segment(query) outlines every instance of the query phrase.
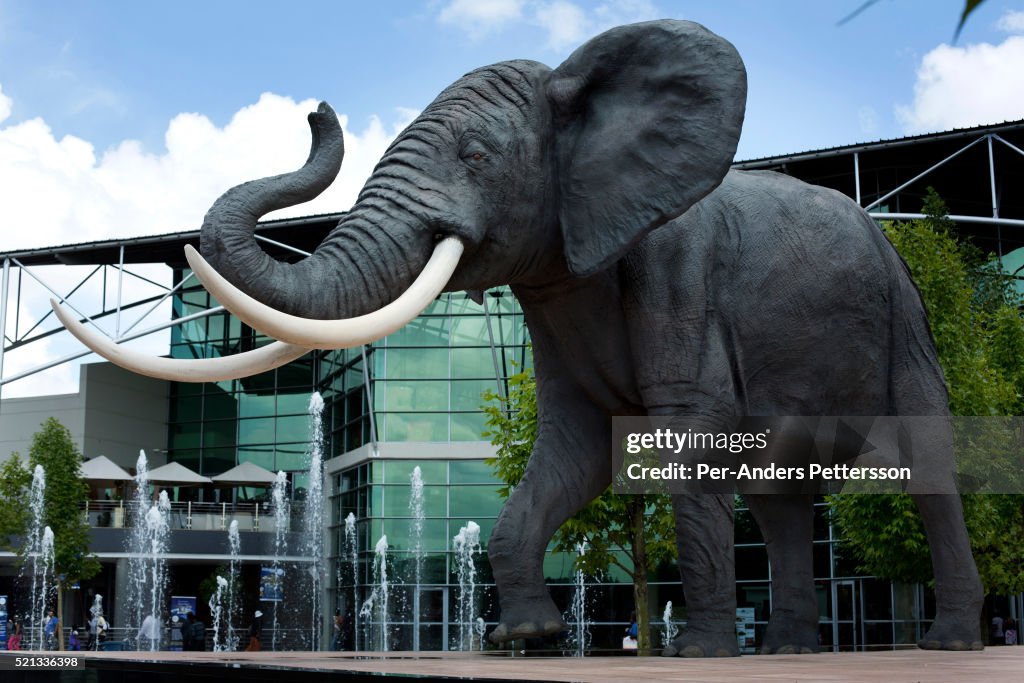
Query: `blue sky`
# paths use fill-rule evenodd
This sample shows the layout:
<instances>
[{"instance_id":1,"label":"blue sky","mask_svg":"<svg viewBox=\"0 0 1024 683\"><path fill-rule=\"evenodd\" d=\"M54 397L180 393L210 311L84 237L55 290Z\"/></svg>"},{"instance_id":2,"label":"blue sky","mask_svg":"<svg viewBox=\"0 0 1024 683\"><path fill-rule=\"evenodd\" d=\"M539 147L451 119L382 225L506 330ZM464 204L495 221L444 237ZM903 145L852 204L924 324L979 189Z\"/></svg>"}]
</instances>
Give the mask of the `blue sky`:
<instances>
[{"instance_id":1,"label":"blue sky","mask_svg":"<svg viewBox=\"0 0 1024 683\"><path fill-rule=\"evenodd\" d=\"M1024 117L1024 0L988 0L972 16L955 46L950 44L964 0L881 0L842 26L837 22L860 6L862 0L402 0L283 3L254 0L72 2L0 0L0 251L198 228L209 203L234 183L295 168L307 157L309 138L304 116L321 98L332 103L346 132L346 159L336 184L315 202L283 212L291 215L346 210L387 143L448 84L472 68L510 58L530 58L555 66L588 37L617 24L666 16L696 20L734 43L747 64L750 96L738 158L752 158ZM57 343L7 355L4 377L72 347ZM3 395L74 390L71 370L51 381L9 385ZM55 287L75 282L74 268L60 268L49 275ZM23 312L23 321L43 315L46 298L38 291L38 302ZM83 287L84 309L97 299ZM134 282L125 294L143 295Z\"/></svg>"}]
</instances>

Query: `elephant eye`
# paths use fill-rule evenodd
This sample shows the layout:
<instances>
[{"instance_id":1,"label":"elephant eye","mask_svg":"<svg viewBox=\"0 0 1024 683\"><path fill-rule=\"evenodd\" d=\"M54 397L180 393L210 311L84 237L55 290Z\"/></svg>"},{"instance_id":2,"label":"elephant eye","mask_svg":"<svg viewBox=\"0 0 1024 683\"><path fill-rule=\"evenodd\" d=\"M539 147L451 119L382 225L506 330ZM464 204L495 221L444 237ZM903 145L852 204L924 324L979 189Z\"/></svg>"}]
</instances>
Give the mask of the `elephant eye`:
<instances>
[{"instance_id":1,"label":"elephant eye","mask_svg":"<svg viewBox=\"0 0 1024 683\"><path fill-rule=\"evenodd\" d=\"M474 152L471 157L474 161L480 161L484 159L484 155L480 152Z\"/></svg>"}]
</instances>

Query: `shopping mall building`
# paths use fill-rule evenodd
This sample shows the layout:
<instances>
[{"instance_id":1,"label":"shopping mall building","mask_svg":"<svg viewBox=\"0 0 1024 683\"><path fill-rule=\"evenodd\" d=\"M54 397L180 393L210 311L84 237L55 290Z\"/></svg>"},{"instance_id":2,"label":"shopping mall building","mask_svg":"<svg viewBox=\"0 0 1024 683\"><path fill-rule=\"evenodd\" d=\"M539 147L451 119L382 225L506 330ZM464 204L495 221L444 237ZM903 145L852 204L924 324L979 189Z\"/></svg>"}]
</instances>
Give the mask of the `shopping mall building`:
<instances>
[{"instance_id":1,"label":"shopping mall building","mask_svg":"<svg viewBox=\"0 0 1024 683\"><path fill-rule=\"evenodd\" d=\"M452 538L471 520L481 526L484 552L476 557L479 614L490 626L499 615L486 557L486 541L502 502L488 459L495 451L484 434L483 393L507 394L509 377L532 363L521 309L507 287L488 291L481 306L461 292L442 295L416 320L393 335L359 349L311 353L280 369L245 379L200 385L144 379L103 362L83 365L78 393L31 398L6 398L0 405L0 461L13 451L27 454L32 433L52 414L68 426L87 460L102 455L131 472L142 449L153 466L177 462L203 477L215 477L244 462L287 473L296 516L301 512L308 487L311 394L318 391L324 400L325 504L324 631L335 608L355 621L355 607L370 594L376 541L387 535L393 588L393 648L445 649L455 640L457 585ZM0 352L0 391L55 363L4 374L3 361L63 333L52 317L28 324L27 308L56 268L85 267L79 291L102 289L99 308L79 311L122 339L144 332L169 334L169 354L177 359L226 356L264 344L268 340L222 310L190 276L181 247L199 242L194 232L69 245L1 254L3 295L0 328L6 332ZM780 171L846 193L879 217L911 218L918 214L926 187L935 186L959 226L980 248L1019 266L1024 240L1024 121L740 162L736 168ZM239 522L244 610L257 608L261 569L273 562L275 528L269 490L262 485L212 483L184 486L168 481L172 499L169 595L202 596L201 582L228 560L227 531L231 520ZM933 595L925 586L895 584L859 574L819 505L814 535L814 574L819 597L822 646L851 649L915 642L935 613ZM87 513L102 573L80 585L68 620L79 624L94 593L105 595L112 624L122 625L118 596L127 594L124 495L129 484L97 480ZM744 619L753 619L756 643L763 631L772 605L772 585L764 542L742 507L736 522L737 596ZM614 568L602 576L586 578L593 647L616 648L633 605L632 584ZM269 254L293 262L312 250L339 218L338 214L262 222L257 233ZM651 573L650 608L658 629L665 604L672 600L677 622L686 618L677 569L668 563ZM418 465L424 482L423 569L418 597L412 588L411 475ZM573 556L551 551L543 567L555 601L567 610L575 587ZM123 298L121 286L145 264L163 264L170 275L149 296ZM0 553L0 594L18 596L16 557ZM343 522L351 512L356 521L357 571L346 554ZM989 608L1022 617L1022 596L990 597ZM172 319L148 317L129 329L128 324L172 301ZM296 567L308 560L292 547ZM69 289L52 293L76 301Z\"/></svg>"}]
</instances>

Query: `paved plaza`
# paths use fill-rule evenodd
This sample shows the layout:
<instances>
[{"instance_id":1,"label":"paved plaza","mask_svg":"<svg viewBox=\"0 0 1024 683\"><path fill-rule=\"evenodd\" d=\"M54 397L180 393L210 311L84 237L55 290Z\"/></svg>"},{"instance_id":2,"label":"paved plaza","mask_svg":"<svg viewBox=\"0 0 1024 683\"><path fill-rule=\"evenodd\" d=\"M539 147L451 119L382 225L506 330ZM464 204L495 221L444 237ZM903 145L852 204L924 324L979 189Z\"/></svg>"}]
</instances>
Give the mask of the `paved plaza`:
<instances>
[{"instance_id":1,"label":"paved plaza","mask_svg":"<svg viewBox=\"0 0 1024 683\"><path fill-rule=\"evenodd\" d=\"M722 659L700 659L638 658L625 656L574 658L515 657L495 654L446 652L426 653L398 652L375 656L350 652L326 653L283 652L235 653L151 653L120 652L88 653L86 657L110 660L145 660L162 663L194 663L200 667L225 664L233 667L282 668L313 671L350 672L358 679L368 674L480 680L569 681L600 683L663 681L730 683L775 681L828 683L846 681L871 681L875 683L939 683L968 681L972 683L1018 683L1024 679L1024 647L994 647L981 652L956 653L908 650L847 653L823 653L815 655L751 656ZM345 681L345 675L337 675L334 680Z\"/></svg>"}]
</instances>

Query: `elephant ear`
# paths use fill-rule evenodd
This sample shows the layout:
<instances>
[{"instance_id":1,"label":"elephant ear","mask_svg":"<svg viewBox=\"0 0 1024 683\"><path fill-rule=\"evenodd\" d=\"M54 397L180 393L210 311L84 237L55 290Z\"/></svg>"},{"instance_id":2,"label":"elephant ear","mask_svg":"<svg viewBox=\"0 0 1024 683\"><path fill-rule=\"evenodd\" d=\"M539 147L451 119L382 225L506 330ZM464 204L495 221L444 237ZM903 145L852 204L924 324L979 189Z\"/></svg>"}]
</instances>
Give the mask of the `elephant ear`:
<instances>
[{"instance_id":1,"label":"elephant ear","mask_svg":"<svg viewBox=\"0 0 1024 683\"><path fill-rule=\"evenodd\" d=\"M560 193L559 215L568 265L573 274L584 276L600 270L617 260L650 231L677 217L714 189L723 179L732 161L741 130L746 96L746 76L742 61L732 45L695 22L664 20L627 25L610 30L585 43L551 74L547 89L555 124L555 151Z\"/></svg>"}]
</instances>

